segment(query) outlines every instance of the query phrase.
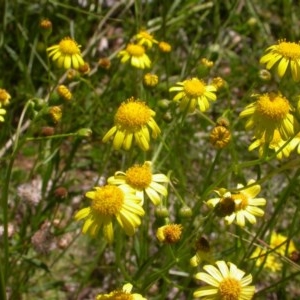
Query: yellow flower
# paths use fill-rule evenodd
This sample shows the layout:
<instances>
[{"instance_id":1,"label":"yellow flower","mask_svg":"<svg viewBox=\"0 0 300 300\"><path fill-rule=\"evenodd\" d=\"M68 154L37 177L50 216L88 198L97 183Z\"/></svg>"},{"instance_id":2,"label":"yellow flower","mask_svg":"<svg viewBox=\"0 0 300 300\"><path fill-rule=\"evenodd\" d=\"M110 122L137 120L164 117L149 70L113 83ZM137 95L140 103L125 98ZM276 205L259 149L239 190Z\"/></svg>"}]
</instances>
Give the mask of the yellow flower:
<instances>
[{"instance_id":1,"label":"yellow flower","mask_svg":"<svg viewBox=\"0 0 300 300\"><path fill-rule=\"evenodd\" d=\"M158 43L158 41L154 39L153 35L152 35L148 32L144 30L141 30L139 33L134 36L134 38L137 42L140 45L145 46L149 48L151 48L153 44L154 43Z\"/></svg>"},{"instance_id":2,"label":"yellow flower","mask_svg":"<svg viewBox=\"0 0 300 300\"><path fill-rule=\"evenodd\" d=\"M0 108L3 105L4 106L8 105L10 101L11 97L11 96L5 89L1 89L0 87Z\"/></svg>"},{"instance_id":3,"label":"yellow flower","mask_svg":"<svg viewBox=\"0 0 300 300\"><path fill-rule=\"evenodd\" d=\"M125 50L122 50L118 53L118 57L121 57L121 63L124 63L130 60L132 66L136 67L141 69L150 68L151 64L151 62L149 58L145 52L145 48L141 45L135 44L128 44Z\"/></svg>"},{"instance_id":4,"label":"yellow flower","mask_svg":"<svg viewBox=\"0 0 300 300\"><path fill-rule=\"evenodd\" d=\"M54 123L58 123L61 120L62 116L62 111L61 107L57 106L53 106L49 108L49 114L52 119Z\"/></svg>"},{"instance_id":5,"label":"yellow flower","mask_svg":"<svg viewBox=\"0 0 300 300\"><path fill-rule=\"evenodd\" d=\"M172 51L172 47L169 43L162 41L160 42L159 42L158 46L161 52L166 53L168 53Z\"/></svg>"},{"instance_id":6,"label":"yellow flower","mask_svg":"<svg viewBox=\"0 0 300 300\"><path fill-rule=\"evenodd\" d=\"M135 165L129 168L125 173L121 171L116 172L114 176L108 178L108 183L116 185L128 185L132 188L136 190L137 196L141 198L143 204L144 200L144 193L146 193L155 206L161 203L161 195L165 197L167 196L167 190L165 186L160 183L168 183L169 179L166 175L162 174L152 174L151 165L151 161L147 161L142 165Z\"/></svg>"},{"instance_id":7,"label":"yellow flower","mask_svg":"<svg viewBox=\"0 0 300 300\"><path fill-rule=\"evenodd\" d=\"M209 107L209 101L216 101L216 88L212 85L207 85L202 81L197 78L193 78L177 83L178 86L171 87L169 90L171 92L175 91L178 92L173 99L176 102L180 102L180 108L182 111L186 110L191 113L194 112L197 104L198 103L200 111L205 112Z\"/></svg>"},{"instance_id":8,"label":"yellow flower","mask_svg":"<svg viewBox=\"0 0 300 300\"><path fill-rule=\"evenodd\" d=\"M237 224L242 227L245 226L245 218L252 224L256 224L256 220L255 215L260 217L264 215L264 211L256 206L263 206L266 204L266 200L263 198L255 198L259 193L261 189L260 185L254 184L255 180L250 180L245 188L241 183L236 186L240 190L236 193L231 193L225 189L221 189L215 192L217 193L219 197L211 199L206 202L208 206L217 208L225 203L228 203L232 205L225 205L226 209L230 208L227 213L224 213L226 223L230 225L235 219Z\"/></svg>"},{"instance_id":9,"label":"yellow flower","mask_svg":"<svg viewBox=\"0 0 300 300\"><path fill-rule=\"evenodd\" d=\"M224 261L217 261L216 263L217 267L210 265L206 265L202 268L207 272L200 272L195 275L195 278L209 284L209 286L205 286L198 289L193 293L194 297L196 297L213 300L227 299L234 300L251 300L255 292L255 286L248 286L252 281L252 275L250 274L246 276L244 271L238 269L236 265L232 263L228 263L228 264Z\"/></svg>"},{"instance_id":10,"label":"yellow flower","mask_svg":"<svg viewBox=\"0 0 300 300\"><path fill-rule=\"evenodd\" d=\"M108 294L99 294L96 296L96 300L148 300L141 295L142 294L133 293L132 295L131 291L133 286L129 283L126 283L122 288L122 290L115 290L113 291Z\"/></svg>"},{"instance_id":11,"label":"yellow flower","mask_svg":"<svg viewBox=\"0 0 300 300\"><path fill-rule=\"evenodd\" d=\"M0 107L0 122L4 122L4 120L5 120L3 116L6 114L6 110L2 108L1 109L1 104Z\"/></svg>"},{"instance_id":12,"label":"yellow flower","mask_svg":"<svg viewBox=\"0 0 300 300\"><path fill-rule=\"evenodd\" d=\"M274 249L275 251L281 255L291 254L293 252L297 250L295 246L293 241L291 239L288 244L288 238L285 236L281 234L277 234L276 232L273 232L271 236L270 244L270 248Z\"/></svg>"},{"instance_id":13,"label":"yellow flower","mask_svg":"<svg viewBox=\"0 0 300 300\"><path fill-rule=\"evenodd\" d=\"M148 73L144 75L143 81L145 86L152 87L156 86L158 83L158 76L154 74Z\"/></svg>"},{"instance_id":14,"label":"yellow flower","mask_svg":"<svg viewBox=\"0 0 300 300\"><path fill-rule=\"evenodd\" d=\"M291 239L288 244L288 239L286 236L272 232L271 238L270 240L270 244L267 250L257 247L251 256L254 260L255 258L256 266L261 266L262 264L264 268L267 268L274 272L280 271L282 268L282 263L279 256L285 256L285 255L289 256L295 251L297 251L293 241Z\"/></svg>"},{"instance_id":15,"label":"yellow flower","mask_svg":"<svg viewBox=\"0 0 300 300\"><path fill-rule=\"evenodd\" d=\"M226 85L226 81L221 77L214 77L211 82L211 86L212 85L218 90L225 86Z\"/></svg>"},{"instance_id":16,"label":"yellow flower","mask_svg":"<svg viewBox=\"0 0 300 300\"><path fill-rule=\"evenodd\" d=\"M211 251L209 243L207 239L203 237L201 237L197 239L196 244L196 255L193 256L190 260L190 265L194 267L197 267L202 261L206 261L210 263L214 263L214 260Z\"/></svg>"},{"instance_id":17,"label":"yellow flower","mask_svg":"<svg viewBox=\"0 0 300 300\"><path fill-rule=\"evenodd\" d=\"M65 100L70 101L72 98L72 94L68 88L64 85L59 85L57 88L57 92L59 96L63 98Z\"/></svg>"},{"instance_id":18,"label":"yellow flower","mask_svg":"<svg viewBox=\"0 0 300 300\"><path fill-rule=\"evenodd\" d=\"M264 137L266 135L263 135L263 137L259 139L255 139L252 143L248 148L249 152L255 149L256 148L258 148L260 158L263 155L268 148L275 151L276 152L276 156L278 159L282 159L284 157L289 157L290 154L293 149L291 143L286 143L286 141L282 139L277 128L276 130L275 128L274 133L272 140L268 143L268 141L267 143Z\"/></svg>"},{"instance_id":19,"label":"yellow flower","mask_svg":"<svg viewBox=\"0 0 300 300\"><path fill-rule=\"evenodd\" d=\"M257 247L253 253L252 252L251 259L255 259L255 265L258 267L262 265L264 266L262 267L269 269L273 272L277 272L281 270L282 268L282 263L278 257L279 256L276 255L272 252L268 252L258 247Z\"/></svg>"},{"instance_id":20,"label":"yellow flower","mask_svg":"<svg viewBox=\"0 0 300 300\"><path fill-rule=\"evenodd\" d=\"M202 58L200 61L201 64L208 68L209 68L213 67L214 63L214 62L209 60L206 58Z\"/></svg>"},{"instance_id":21,"label":"yellow flower","mask_svg":"<svg viewBox=\"0 0 300 300\"><path fill-rule=\"evenodd\" d=\"M169 224L159 227L156 233L156 237L157 237L159 241L168 244L172 244L176 243L180 240L183 228L181 224Z\"/></svg>"},{"instance_id":22,"label":"yellow flower","mask_svg":"<svg viewBox=\"0 0 300 300\"><path fill-rule=\"evenodd\" d=\"M144 151L149 150L150 137L149 128L150 127L152 131L152 138L156 138L160 133L160 129L157 124L153 118L155 116L155 112L148 107L145 103L138 100L135 100L132 96L127 102L123 102L116 112L114 120L115 125L107 132L103 138L102 142L107 142L114 135L113 143L113 147L117 150L123 148L126 150L130 149L132 144L133 139L138 146Z\"/></svg>"},{"instance_id":23,"label":"yellow flower","mask_svg":"<svg viewBox=\"0 0 300 300\"><path fill-rule=\"evenodd\" d=\"M241 118L245 117L248 118L245 126L247 131L253 129L255 137L259 139L263 137L266 142L270 142L273 138L275 130L278 130L283 140L288 140L294 133L294 128L296 124L296 121L293 115L290 113L292 109L288 100L283 96L277 93L265 93L267 94L257 95L257 101L250 104L239 114Z\"/></svg>"},{"instance_id":24,"label":"yellow flower","mask_svg":"<svg viewBox=\"0 0 300 300\"><path fill-rule=\"evenodd\" d=\"M100 228L103 227L103 232L104 236L109 243L112 243L113 239L113 218L116 218L121 227L122 227L127 235L132 236L135 232L135 230L141 223L140 217L144 215L144 211L141 205L141 200L136 195L134 190L128 186L120 186L106 185L101 187L95 187L95 190L86 193L86 197L92 200L90 207L83 208L75 214L75 219L78 220L85 219L85 220L82 230L83 233L88 233L93 236L97 234Z\"/></svg>"},{"instance_id":25,"label":"yellow flower","mask_svg":"<svg viewBox=\"0 0 300 300\"><path fill-rule=\"evenodd\" d=\"M271 69L277 62L277 73L280 78L284 76L289 66L294 81L300 81L300 45L298 41L298 43L292 42L287 42L284 40L279 40L277 45L273 45L266 49L267 54L261 57L260 62L262 64L266 64L266 69Z\"/></svg>"},{"instance_id":26,"label":"yellow flower","mask_svg":"<svg viewBox=\"0 0 300 300\"><path fill-rule=\"evenodd\" d=\"M226 147L229 143L231 139L231 134L229 130L226 127L222 126L215 126L212 130L210 134L210 143L217 149L222 149Z\"/></svg>"},{"instance_id":27,"label":"yellow flower","mask_svg":"<svg viewBox=\"0 0 300 300\"><path fill-rule=\"evenodd\" d=\"M69 37L64 37L66 38L62 39L58 45L54 45L50 47L47 48L48 54L48 55L51 59L52 56L52 60L57 62L58 67L67 69L71 68L78 69L85 64L80 51L80 46L72 39Z\"/></svg>"}]
</instances>

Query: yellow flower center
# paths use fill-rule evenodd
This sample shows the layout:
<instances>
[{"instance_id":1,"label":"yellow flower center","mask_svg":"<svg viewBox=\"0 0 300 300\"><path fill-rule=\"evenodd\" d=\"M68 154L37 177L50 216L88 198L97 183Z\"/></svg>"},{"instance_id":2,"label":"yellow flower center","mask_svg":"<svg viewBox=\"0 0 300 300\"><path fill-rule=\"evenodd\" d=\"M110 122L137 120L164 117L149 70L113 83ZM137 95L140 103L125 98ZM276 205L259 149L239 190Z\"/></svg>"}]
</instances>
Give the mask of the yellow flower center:
<instances>
[{"instance_id":1,"label":"yellow flower center","mask_svg":"<svg viewBox=\"0 0 300 300\"><path fill-rule=\"evenodd\" d=\"M140 45L130 44L126 47L126 50L129 54L131 56L140 57L144 55L145 51L144 47Z\"/></svg>"},{"instance_id":2,"label":"yellow flower center","mask_svg":"<svg viewBox=\"0 0 300 300\"><path fill-rule=\"evenodd\" d=\"M284 119L288 114L290 109L290 106L288 101L285 97L275 94L270 93L272 94L265 94L259 97L257 101L256 108L257 113L258 113L265 118L269 119L271 121L280 121Z\"/></svg>"},{"instance_id":3,"label":"yellow flower center","mask_svg":"<svg viewBox=\"0 0 300 300\"><path fill-rule=\"evenodd\" d=\"M99 214L105 216L113 216L117 214L122 208L122 206L124 202L124 194L121 189L115 186L111 185L106 185L95 191L95 195L91 205L92 209L98 213Z\"/></svg>"},{"instance_id":4,"label":"yellow flower center","mask_svg":"<svg viewBox=\"0 0 300 300\"><path fill-rule=\"evenodd\" d=\"M126 183L132 187L138 190L142 190L146 188L151 184L152 180L152 174L150 166L146 164L142 165L136 165L130 168L126 171Z\"/></svg>"},{"instance_id":5,"label":"yellow flower center","mask_svg":"<svg viewBox=\"0 0 300 300\"><path fill-rule=\"evenodd\" d=\"M241 202L235 207L239 210L245 209L248 205L248 199L244 194L240 193L236 194L233 194L232 197L233 200L241 200Z\"/></svg>"},{"instance_id":6,"label":"yellow flower center","mask_svg":"<svg viewBox=\"0 0 300 300\"><path fill-rule=\"evenodd\" d=\"M65 55L69 55L80 54L80 50L79 47L76 42L72 39L68 37L67 37L60 41L59 46L60 51Z\"/></svg>"},{"instance_id":7,"label":"yellow flower center","mask_svg":"<svg viewBox=\"0 0 300 300\"><path fill-rule=\"evenodd\" d=\"M107 294L103 295L99 295L95 298L98 300L132 300L134 299L133 295L131 293L127 293L123 291L117 291L117 290Z\"/></svg>"},{"instance_id":8,"label":"yellow flower center","mask_svg":"<svg viewBox=\"0 0 300 300\"><path fill-rule=\"evenodd\" d=\"M300 45L296 43L292 42L279 41L281 42L277 45L277 49L278 53L287 58L292 59L300 59Z\"/></svg>"},{"instance_id":9,"label":"yellow flower center","mask_svg":"<svg viewBox=\"0 0 300 300\"><path fill-rule=\"evenodd\" d=\"M204 82L196 78L191 78L193 79L187 80L184 83L184 90L187 95L191 97L197 97L203 95L205 91L205 86Z\"/></svg>"},{"instance_id":10,"label":"yellow flower center","mask_svg":"<svg viewBox=\"0 0 300 300\"><path fill-rule=\"evenodd\" d=\"M240 299L241 289L242 289L241 286L240 281L236 280L238 279L227 277L229 278L225 278L222 282L220 282L218 290L218 294L222 300L236 300Z\"/></svg>"},{"instance_id":11,"label":"yellow flower center","mask_svg":"<svg viewBox=\"0 0 300 300\"><path fill-rule=\"evenodd\" d=\"M119 107L115 116L115 121L116 125L118 125L130 131L134 131L145 125L150 121L152 113L151 112L150 108L144 103L139 101L134 101L132 97L127 103L123 102L120 107Z\"/></svg>"},{"instance_id":12,"label":"yellow flower center","mask_svg":"<svg viewBox=\"0 0 300 300\"><path fill-rule=\"evenodd\" d=\"M178 224L171 224L164 226L163 233L164 233L165 241L165 242L170 243L175 243L179 241L181 236L182 230L182 225Z\"/></svg>"}]
</instances>

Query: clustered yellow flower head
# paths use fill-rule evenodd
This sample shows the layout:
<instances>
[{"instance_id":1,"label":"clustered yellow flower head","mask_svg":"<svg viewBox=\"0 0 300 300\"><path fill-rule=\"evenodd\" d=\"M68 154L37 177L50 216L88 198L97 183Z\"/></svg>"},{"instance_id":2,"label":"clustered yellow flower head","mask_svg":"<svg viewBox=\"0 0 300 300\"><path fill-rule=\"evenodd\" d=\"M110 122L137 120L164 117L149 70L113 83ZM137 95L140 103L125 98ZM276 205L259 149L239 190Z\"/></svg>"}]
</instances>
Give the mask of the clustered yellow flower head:
<instances>
[{"instance_id":1,"label":"clustered yellow flower head","mask_svg":"<svg viewBox=\"0 0 300 300\"><path fill-rule=\"evenodd\" d=\"M216 209L216 213L225 217L226 224L230 224L235 221L241 227L245 226L245 221L248 220L252 224L256 224L256 216L261 217L264 215L264 211L256 206L263 206L266 204L266 200L263 198L255 198L259 193L261 189L260 185L255 184L255 180L251 179L247 184L245 188L242 184L237 184L237 192L233 193L223 188L215 191L219 197L210 199L206 202L209 207L213 207Z\"/></svg>"},{"instance_id":2,"label":"clustered yellow flower head","mask_svg":"<svg viewBox=\"0 0 300 300\"><path fill-rule=\"evenodd\" d=\"M140 148L144 151L149 150L150 144L150 138L149 127L152 131L151 135L153 139L157 138L160 133L160 129L157 124L153 118L155 116L155 112L148 107L145 103L139 100L135 100L133 97L124 102L123 102L116 112L114 120L114 125L105 135L102 140L103 142L107 142L110 138L114 136L113 141L113 145L114 149L118 150L122 148L126 150L129 150L134 142Z\"/></svg>"},{"instance_id":3,"label":"clustered yellow flower head","mask_svg":"<svg viewBox=\"0 0 300 300\"><path fill-rule=\"evenodd\" d=\"M231 263L227 263L224 261L217 261L216 266L212 265L206 265L202 268L207 272L200 272L195 275L195 278L204 282L209 285L201 287L194 292L193 296L195 297L207 299L232 299L251 300L255 292L255 286L250 286L252 279L252 274L245 276L245 272L237 268L235 264Z\"/></svg>"},{"instance_id":4,"label":"clustered yellow flower head","mask_svg":"<svg viewBox=\"0 0 300 300\"><path fill-rule=\"evenodd\" d=\"M277 65L277 74L281 79L285 74L289 67L290 72L294 81L298 82L300 79L300 45L298 41L298 43L292 42L287 42L284 38L283 40L279 40L277 44L273 45L266 49L266 54L260 58L260 64L265 64L266 69L270 70Z\"/></svg>"},{"instance_id":5,"label":"clustered yellow flower head","mask_svg":"<svg viewBox=\"0 0 300 300\"><path fill-rule=\"evenodd\" d=\"M293 136L296 125L297 127L297 122L292 113L292 108L287 98L279 93L266 93L262 94L255 95L256 101L248 105L240 114L240 118L247 118L246 123L246 130L254 130L254 136L258 139L264 139L267 143L271 142L277 129L282 139L286 140Z\"/></svg>"},{"instance_id":6,"label":"clustered yellow flower head","mask_svg":"<svg viewBox=\"0 0 300 300\"><path fill-rule=\"evenodd\" d=\"M180 224L169 224L159 227L156 233L156 236L160 242L168 244L172 244L176 243L180 240L182 232L183 226Z\"/></svg>"},{"instance_id":7,"label":"clustered yellow flower head","mask_svg":"<svg viewBox=\"0 0 300 300\"><path fill-rule=\"evenodd\" d=\"M11 97L11 96L5 89L1 89L0 87L0 122L4 122L5 121L4 116L6 113L6 109L2 108L2 106L6 106L9 105Z\"/></svg>"},{"instance_id":8,"label":"clustered yellow flower head","mask_svg":"<svg viewBox=\"0 0 300 300\"><path fill-rule=\"evenodd\" d=\"M215 93L217 90L215 86L211 85L207 85L204 81L194 77L195 78L188 79L182 82L177 82L177 86L172 87L168 90L171 92L178 92L173 99L175 102L179 102L180 109L183 111L186 111L190 113L194 112L198 103L199 108L201 112L205 112L209 107L209 101L215 101L217 97Z\"/></svg>"},{"instance_id":9,"label":"clustered yellow flower head","mask_svg":"<svg viewBox=\"0 0 300 300\"><path fill-rule=\"evenodd\" d=\"M121 290L115 290L107 294L99 294L96 296L96 300L148 300L145 298L140 294L135 293L131 293L133 287L132 284L128 283L124 285L123 286Z\"/></svg>"},{"instance_id":10,"label":"clustered yellow flower head","mask_svg":"<svg viewBox=\"0 0 300 300\"><path fill-rule=\"evenodd\" d=\"M269 246L267 249L259 247L256 247L255 251L252 253L251 258L255 260L255 264L259 267L259 266L263 265L263 267L269 269L273 272L281 271L282 267L282 263L281 256L291 256L293 252L297 251L297 250L293 241L288 239L287 237L281 234L275 233L277 232L272 232Z\"/></svg>"},{"instance_id":11,"label":"clustered yellow flower head","mask_svg":"<svg viewBox=\"0 0 300 300\"><path fill-rule=\"evenodd\" d=\"M152 174L152 170L151 168L152 164L150 161L146 161L142 166L137 164L131 167L124 172L120 171L116 172L114 176L108 178L108 183L116 185L128 185L136 191L136 195L141 199L143 205L144 199L144 194L146 194L153 203L155 205L159 205L161 202L161 196L167 197L167 188L161 183L168 183L169 179L166 175L162 174Z\"/></svg>"},{"instance_id":12,"label":"clustered yellow flower head","mask_svg":"<svg viewBox=\"0 0 300 300\"><path fill-rule=\"evenodd\" d=\"M95 189L86 193L86 197L92 200L90 206L82 209L77 212L75 216L76 221L83 219L85 220L82 230L83 233L88 233L92 236L96 236L102 226L103 228L103 234L108 243L112 243L114 235L113 232L113 219L116 219L127 235L132 236L135 232L135 230L141 223L140 217L144 215L145 213L142 207L141 200L136 194L134 189L127 185L118 186L110 185L106 185L101 187L95 187Z\"/></svg>"},{"instance_id":13,"label":"clustered yellow flower head","mask_svg":"<svg viewBox=\"0 0 300 300\"><path fill-rule=\"evenodd\" d=\"M57 63L58 67L67 69L71 68L78 69L84 65L85 63L83 59L81 54L80 47L73 39L69 37L66 37L60 41L60 43L47 48L48 56L54 61Z\"/></svg>"}]
</instances>

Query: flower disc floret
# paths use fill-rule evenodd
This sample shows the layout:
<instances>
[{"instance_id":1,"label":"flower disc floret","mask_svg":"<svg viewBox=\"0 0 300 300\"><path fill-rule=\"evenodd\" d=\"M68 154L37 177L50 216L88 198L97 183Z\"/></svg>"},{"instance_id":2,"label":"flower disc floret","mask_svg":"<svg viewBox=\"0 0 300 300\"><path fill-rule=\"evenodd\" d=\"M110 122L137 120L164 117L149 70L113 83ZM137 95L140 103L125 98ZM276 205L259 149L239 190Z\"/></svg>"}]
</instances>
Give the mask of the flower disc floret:
<instances>
[{"instance_id":1,"label":"flower disc floret","mask_svg":"<svg viewBox=\"0 0 300 300\"><path fill-rule=\"evenodd\" d=\"M258 114L259 114L263 117L270 120L271 123L273 121L276 122L283 120L288 114L290 110L290 105L287 99L284 97L277 94L265 94L258 98L257 103L257 107L256 109Z\"/></svg>"},{"instance_id":2,"label":"flower disc floret","mask_svg":"<svg viewBox=\"0 0 300 300\"><path fill-rule=\"evenodd\" d=\"M142 165L137 165L130 168L126 171L126 183L134 188L138 190L142 190L149 187L152 181L152 174L150 166L146 164Z\"/></svg>"},{"instance_id":3,"label":"flower disc floret","mask_svg":"<svg viewBox=\"0 0 300 300\"><path fill-rule=\"evenodd\" d=\"M101 214L105 216L113 216L120 212L121 209L124 202L124 194L118 187L114 186L107 185L102 188L97 190L91 194L92 193L87 193L87 198L89 195L93 199L91 207L96 213Z\"/></svg>"},{"instance_id":4,"label":"flower disc floret","mask_svg":"<svg viewBox=\"0 0 300 300\"><path fill-rule=\"evenodd\" d=\"M115 116L115 123L129 131L135 131L141 127L146 125L150 120L153 114L153 113L149 107L143 102L135 101L130 101L126 103L122 103L117 112Z\"/></svg>"}]
</instances>

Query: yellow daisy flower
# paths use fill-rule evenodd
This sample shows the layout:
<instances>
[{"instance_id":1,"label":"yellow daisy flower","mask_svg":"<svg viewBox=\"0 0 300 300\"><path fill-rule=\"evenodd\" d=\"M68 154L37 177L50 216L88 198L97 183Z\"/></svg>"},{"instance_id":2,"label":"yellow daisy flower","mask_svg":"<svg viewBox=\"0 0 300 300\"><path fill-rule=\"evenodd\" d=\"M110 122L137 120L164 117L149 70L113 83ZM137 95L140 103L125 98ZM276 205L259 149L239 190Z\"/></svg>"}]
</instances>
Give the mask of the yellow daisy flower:
<instances>
[{"instance_id":1,"label":"yellow daisy flower","mask_svg":"<svg viewBox=\"0 0 300 300\"><path fill-rule=\"evenodd\" d=\"M259 139L255 139L252 143L248 148L249 151L251 151L257 148L258 148L259 156L261 157L267 149L267 148L275 151L276 152L276 156L278 159L282 159L284 157L289 157L290 154L293 149L293 148L290 142L286 144L286 141L282 139L280 134L278 130L276 129L275 128L273 137L270 142L266 142L264 134L263 137Z\"/></svg>"},{"instance_id":2,"label":"yellow daisy flower","mask_svg":"<svg viewBox=\"0 0 300 300\"><path fill-rule=\"evenodd\" d=\"M230 225L235 219L237 224L242 227L245 226L245 220L247 219L251 224L255 224L256 220L255 215L260 217L264 215L264 211L256 206L263 206L266 204L266 200L263 198L255 198L259 193L261 189L260 185L257 184L253 185L256 180L250 180L245 188L242 184L237 184L237 189L241 191L235 193L231 193L225 189L215 190L219 197L211 199L206 202L208 206L217 208L224 205L225 211L224 215L225 217L225 222ZM229 211L226 214L226 208Z\"/></svg>"},{"instance_id":3,"label":"yellow daisy flower","mask_svg":"<svg viewBox=\"0 0 300 300\"><path fill-rule=\"evenodd\" d=\"M150 68L151 64L151 62L149 58L145 52L145 48L141 45L135 44L128 44L125 50L122 50L118 53L118 57L121 57L121 63L124 63L130 60L132 66L136 67L141 69Z\"/></svg>"},{"instance_id":4,"label":"yellow daisy flower","mask_svg":"<svg viewBox=\"0 0 300 300\"><path fill-rule=\"evenodd\" d=\"M239 114L241 118L247 117L248 119L245 126L247 130L254 130L255 137L259 139L264 137L266 142L270 142L273 138L275 130L278 130L280 134L283 139L288 140L294 134L294 130L296 123L294 116L290 113L292 109L288 100L283 96L278 93L267 93L260 95L256 95L258 100L250 104Z\"/></svg>"},{"instance_id":5,"label":"yellow daisy flower","mask_svg":"<svg viewBox=\"0 0 300 300\"><path fill-rule=\"evenodd\" d=\"M180 224L169 224L159 227L156 233L156 237L157 237L159 241L168 244L172 244L176 243L180 240L182 232L183 226Z\"/></svg>"},{"instance_id":6,"label":"yellow daisy flower","mask_svg":"<svg viewBox=\"0 0 300 300\"><path fill-rule=\"evenodd\" d=\"M48 54L48 55L53 61L57 62L58 67L67 69L71 68L78 69L85 64L81 54L80 47L74 40L69 37L64 37L66 38L62 39L58 45L54 45L50 47L47 48Z\"/></svg>"},{"instance_id":7,"label":"yellow daisy flower","mask_svg":"<svg viewBox=\"0 0 300 300\"><path fill-rule=\"evenodd\" d=\"M1 109L1 104L0 106L0 122L4 122L5 120L3 116L6 114L6 110L2 108Z\"/></svg>"},{"instance_id":8,"label":"yellow daisy flower","mask_svg":"<svg viewBox=\"0 0 300 300\"><path fill-rule=\"evenodd\" d=\"M266 54L260 58L260 64L266 64L266 69L271 69L277 62L277 73L280 78L284 76L289 66L292 76L293 80L297 82L300 80L300 45L298 41L298 43L292 42L287 42L284 40L279 40L277 45L273 45L266 49Z\"/></svg>"},{"instance_id":9,"label":"yellow daisy flower","mask_svg":"<svg viewBox=\"0 0 300 300\"><path fill-rule=\"evenodd\" d=\"M168 53L172 51L172 46L168 43L164 41L160 41L162 42L159 42L158 46L160 51L164 53Z\"/></svg>"},{"instance_id":10,"label":"yellow daisy flower","mask_svg":"<svg viewBox=\"0 0 300 300\"><path fill-rule=\"evenodd\" d=\"M135 230L141 223L140 217L144 215L144 211L141 205L141 199L137 197L134 190L128 186L123 185L118 187L113 185L107 185L100 187L95 187L95 190L87 192L85 196L93 201L90 206L79 210L75 215L75 219L78 220L85 219L85 220L82 230L83 233L88 233L93 236L97 234L100 228L103 227L103 232L104 236L109 243L112 243L114 234L113 233L113 218L116 218L121 227L122 227L127 235L132 236L135 232Z\"/></svg>"},{"instance_id":11,"label":"yellow daisy flower","mask_svg":"<svg viewBox=\"0 0 300 300\"><path fill-rule=\"evenodd\" d=\"M132 96L127 102L123 102L116 112L114 120L115 125L106 133L102 140L103 142L107 142L114 135L113 144L114 149L118 150L123 147L125 150L129 150L131 147L133 139L138 146L144 151L149 150L150 137L149 128L150 127L152 131L152 138L157 138L160 133L160 129L157 124L153 118L155 116L155 112L148 107L143 101L135 100Z\"/></svg>"},{"instance_id":12,"label":"yellow daisy flower","mask_svg":"<svg viewBox=\"0 0 300 300\"><path fill-rule=\"evenodd\" d=\"M286 236L272 232L270 243L268 249L264 249L257 247L251 256L254 260L255 258L256 266L261 266L262 264L264 268L267 268L274 272L280 271L282 268L282 263L279 256L283 256L287 255L289 256L295 251L297 251L293 241L291 239L288 244L288 239Z\"/></svg>"},{"instance_id":13,"label":"yellow daisy flower","mask_svg":"<svg viewBox=\"0 0 300 300\"><path fill-rule=\"evenodd\" d=\"M1 105L5 106L9 104L11 97L11 96L5 89L1 89L0 87L0 106L3 106Z\"/></svg>"},{"instance_id":14,"label":"yellow daisy flower","mask_svg":"<svg viewBox=\"0 0 300 300\"><path fill-rule=\"evenodd\" d=\"M158 76L154 74L148 73L144 75L143 80L144 85L148 87L155 87L158 83Z\"/></svg>"},{"instance_id":15,"label":"yellow daisy flower","mask_svg":"<svg viewBox=\"0 0 300 300\"><path fill-rule=\"evenodd\" d=\"M245 272L237 268L235 264L229 262L228 264L224 261L217 261L216 263L217 267L210 265L206 265L202 268L207 272L200 272L195 275L195 278L209 284L209 286L205 286L198 289L194 292L193 296L199 298L211 299L212 300L226 299L239 300L239 299L246 300L251 300L255 292L255 286L248 285L252 282L252 274L245 276Z\"/></svg>"},{"instance_id":16,"label":"yellow daisy flower","mask_svg":"<svg viewBox=\"0 0 300 300\"><path fill-rule=\"evenodd\" d=\"M160 183L168 183L169 179L166 175L162 174L152 174L151 165L153 164L149 161L147 161L142 165L135 165L131 167L125 172L120 171L116 172L114 176L108 178L108 183L116 185L128 185L132 188L136 190L136 194L144 203L144 193L146 193L155 206L161 204L161 195L165 197L167 196L167 190L165 186Z\"/></svg>"},{"instance_id":17,"label":"yellow daisy flower","mask_svg":"<svg viewBox=\"0 0 300 300\"><path fill-rule=\"evenodd\" d=\"M133 287L132 284L128 283L122 287L122 290L115 290L111 292L108 294L99 294L96 296L96 300L118 300L116 299L122 300L120 299L127 300L148 300L145 298L140 294L135 293L131 293L132 287Z\"/></svg>"},{"instance_id":18,"label":"yellow daisy flower","mask_svg":"<svg viewBox=\"0 0 300 300\"><path fill-rule=\"evenodd\" d=\"M152 35L148 32L146 30L142 30L137 34L134 37L134 38L137 42L140 45L145 46L149 48L151 48L155 42L157 45L158 41L154 39L153 35Z\"/></svg>"},{"instance_id":19,"label":"yellow daisy flower","mask_svg":"<svg viewBox=\"0 0 300 300\"><path fill-rule=\"evenodd\" d=\"M197 78L193 78L177 83L178 86L171 87L169 90L171 92L178 92L172 100L176 102L180 102L180 109L183 111L187 110L190 113L194 112L198 103L200 111L205 112L209 107L209 101L216 101L216 88L212 85L207 85L201 80Z\"/></svg>"},{"instance_id":20,"label":"yellow daisy flower","mask_svg":"<svg viewBox=\"0 0 300 300\"><path fill-rule=\"evenodd\" d=\"M284 236L284 235L273 232L271 236L270 243L270 248L275 249L275 251L281 255L291 254L293 252L297 250L293 241L291 239L288 244L288 237ZM285 248L289 247L288 248L288 249Z\"/></svg>"}]
</instances>

